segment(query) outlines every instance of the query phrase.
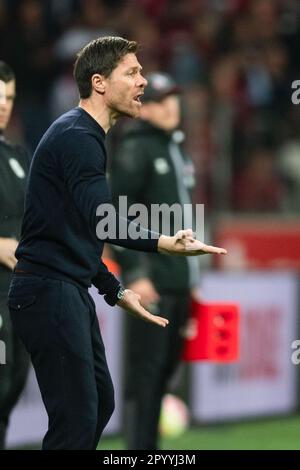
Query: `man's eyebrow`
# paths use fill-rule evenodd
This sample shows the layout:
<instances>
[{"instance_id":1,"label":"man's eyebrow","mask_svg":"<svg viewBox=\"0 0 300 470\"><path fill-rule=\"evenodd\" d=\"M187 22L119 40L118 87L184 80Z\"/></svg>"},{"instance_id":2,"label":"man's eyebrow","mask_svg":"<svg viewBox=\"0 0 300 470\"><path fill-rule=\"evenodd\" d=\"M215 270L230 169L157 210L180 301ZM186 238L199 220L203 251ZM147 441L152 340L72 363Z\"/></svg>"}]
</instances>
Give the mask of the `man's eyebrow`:
<instances>
[{"instance_id":1,"label":"man's eyebrow","mask_svg":"<svg viewBox=\"0 0 300 470\"><path fill-rule=\"evenodd\" d=\"M130 66L129 71L140 71L140 73L143 69L142 66L134 66L132 67L131 68Z\"/></svg>"}]
</instances>

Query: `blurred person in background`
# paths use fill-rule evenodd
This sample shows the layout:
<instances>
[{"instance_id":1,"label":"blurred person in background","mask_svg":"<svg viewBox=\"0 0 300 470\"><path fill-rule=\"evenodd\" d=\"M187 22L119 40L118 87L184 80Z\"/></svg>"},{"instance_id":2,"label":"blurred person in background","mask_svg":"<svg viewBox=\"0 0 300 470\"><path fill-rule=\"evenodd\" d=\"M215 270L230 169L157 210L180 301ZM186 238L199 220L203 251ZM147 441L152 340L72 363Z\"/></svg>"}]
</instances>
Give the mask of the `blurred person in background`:
<instances>
[{"instance_id":1,"label":"blurred person in background","mask_svg":"<svg viewBox=\"0 0 300 470\"><path fill-rule=\"evenodd\" d=\"M235 210L245 212L276 212L281 209L282 193L283 189L275 163L276 155L273 149L262 145L254 146L254 147L247 152L247 162L244 168L236 176L233 186L233 205Z\"/></svg>"},{"instance_id":2,"label":"blurred person in background","mask_svg":"<svg viewBox=\"0 0 300 470\"><path fill-rule=\"evenodd\" d=\"M169 382L179 363L183 343L182 330L187 321L189 312L190 290L199 285L199 269L197 260L193 258L150 257L147 253L138 254L132 251L114 247L115 257L121 267L122 279L127 288L131 289L141 296L141 303L150 310L163 312L170 323L168 328L161 331L151 325L135 322L132 317L127 317L127 369L125 389L125 436L128 449L158 449L158 431L161 403ZM191 190L195 184L193 164L181 147L184 136L182 131L178 130L181 118L181 109L179 96L180 90L169 74L157 72L146 75L148 85L145 90L141 115L141 120L128 127L124 133L116 153L113 157L110 176L113 197L116 204L120 195L128 197L128 206L138 202L144 204L150 212L151 205L166 203L169 207L175 204L191 204Z\"/></svg>"},{"instance_id":3,"label":"blurred person in background","mask_svg":"<svg viewBox=\"0 0 300 470\"><path fill-rule=\"evenodd\" d=\"M5 139L3 134L9 123L15 99L15 76L13 71L5 62L0 62L0 199L1 203L0 208L0 340L6 344L6 363L0 365L0 450L5 448L5 438L9 420L9 416L23 389L27 375L29 361L27 353L13 329L10 320L7 305L7 296L11 275L16 263L15 253L18 243L19 234L23 212L25 185L29 164L29 159L25 150L19 146L14 145Z\"/></svg>"},{"instance_id":4,"label":"blurred person in background","mask_svg":"<svg viewBox=\"0 0 300 470\"><path fill-rule=\"evenodd\" d=\"M2 55L5 61L10 63L18 78L19 90L18 108L24 129L25 140L32 151L35 148L42 134L50 124L49 105L48 95L52 81L56 74L56 67L53 59L53 41L56 33L46 25L45 16L44 4L38 0L24 0L18 3L18 7L11 10L10 24L6 34L5 45L2 51Z\"/></svg>"}]
</instances>

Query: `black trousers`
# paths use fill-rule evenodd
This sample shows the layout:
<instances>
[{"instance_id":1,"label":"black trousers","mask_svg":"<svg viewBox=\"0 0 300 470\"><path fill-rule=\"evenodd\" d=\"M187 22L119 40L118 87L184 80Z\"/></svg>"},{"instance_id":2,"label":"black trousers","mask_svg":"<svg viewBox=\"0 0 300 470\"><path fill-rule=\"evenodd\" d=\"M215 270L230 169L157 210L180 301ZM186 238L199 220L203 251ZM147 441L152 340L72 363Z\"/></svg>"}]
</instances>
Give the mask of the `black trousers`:
<instances>
[{"instance_id":1,"label":"black trousers","mask_svg":"<svg viewBox=\"0 0 300 470\"><path fill-rule=\"evenodd\" d=\"M162 398L166 392L167 385L179 363L183 344L181 330L187 321L189 309L189 295L162 295L158 307L158 314L169 319L169 324L165 329L127 316L127 339L126 343L127 351L127 371L125 381L125 402L124 425L125 436L128 449L141 450L157 450L159 445L159 435L158 428Z\"/></svg>"},{"instance_id":2,"label":"black trousers","mask_svg":"<svg viewBox=\"0 0 300 470\"><path fill-rule=\"evenodd\" d=\"M7 304L7 296L10 279L11 276L5 273L0 273L0 341L5 345L4 356L1 360L0 369L0 450L5 449L5 439L9 421L9 417L20 396L25 384L27 376L29 363L29 357L22 343L12 327Z\"/></svg>"},{"instance_id":3,"label":"black trousers","mask_svg":"<svg viewBox=\"0 0 300 470\"><path fill-rule=\"evenodd\" d=\"M100 437L114 410L114 395L113 386L107 364L94 303L87 291L79 289L71 283L27 274L14 274L10 288L8 302L13 325L20 336L30 354L43 400L49 419L49 427L43 441L43 450L74 449L96 449Z\"/></svg>"}]
</instances>

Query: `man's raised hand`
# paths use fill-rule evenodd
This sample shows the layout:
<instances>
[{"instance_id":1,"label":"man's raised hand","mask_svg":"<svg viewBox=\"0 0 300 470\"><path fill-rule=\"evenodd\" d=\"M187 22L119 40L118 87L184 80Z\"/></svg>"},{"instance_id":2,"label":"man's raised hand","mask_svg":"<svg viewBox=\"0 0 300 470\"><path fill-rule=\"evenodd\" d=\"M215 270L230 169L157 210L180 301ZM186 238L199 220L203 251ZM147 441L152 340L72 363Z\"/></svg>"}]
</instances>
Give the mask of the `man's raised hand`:
<instances>
[{"instance_id":1,"label":"man's raised hand","mask_svg":"<svg viewBox=\"0 0 300 470\"><path fill-rule=\"evenodd\" d=\"M169 237L164 235L161 235L158 241L158 252L165 254L173 255L186 256L197 256L207 254L227 254L227 251L223 248L208 245L194 238L193 231L189 229L178 231L173 237Z\"/></svg>"}]
</instances>

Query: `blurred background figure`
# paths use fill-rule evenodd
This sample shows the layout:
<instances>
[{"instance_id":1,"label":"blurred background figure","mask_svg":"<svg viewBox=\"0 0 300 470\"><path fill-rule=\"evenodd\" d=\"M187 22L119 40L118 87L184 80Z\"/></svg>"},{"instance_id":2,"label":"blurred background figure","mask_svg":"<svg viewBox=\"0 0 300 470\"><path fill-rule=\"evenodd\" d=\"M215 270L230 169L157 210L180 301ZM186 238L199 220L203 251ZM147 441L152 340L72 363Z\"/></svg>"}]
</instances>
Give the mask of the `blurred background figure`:
<instances>
[{"instance_id":1,"label":"blurred background figure","mask_svg":"<svg viewBox=\"0 0 300 470\"><path fill-rule=\"evenodd\" d=\"M53 56L52 53L53 31L49 29L45 23L45 13L42 3L38 0L25 0L18 3L18 9L12 11L12 21L10 26L7 30L5 44L5 57L14 70L18 78L19 84L18 90L20 97L18 101L18 105L24 128L24 134L25 140L33 151L45 129L50 123L50 119L48 105L48 98L51 81L55 75L55 71L52 60Z\"/></svg>"},{"instance_id":2,"label":"blurred background figure","mask_svg":"<svg viewBox=\"0 0 300 470\"><path fill-rule=\"evenodd\" d=\"M169 319L169 328L162 331L141 322L135 322L128 316L126 341L127 351L127 372L125 382L125 432L128 449L158 449L158 425L162 398L166 391L167 384L179 363L183 343L182 330L188 318L191 289L199 285L198 261L194 258L168 257L158 256L150 258L147 254L138 255L130 250L115 250L116 261L120 264L122 277L126 287L132 289L141 296L141 303L154 312L164 312L165 317ZM142 203L147 207L149 215L153 204L159 205L166 203L170 207L174 204L191 204L191 191L195 184L193 164L184 152L181 145L184 138L183 132L178 129L181 121L180 90L171 77L166 73L155 72L146 76L148 82L143 99L140 121L131 124L125 129L118 146L111 158L110 182L114 201L117 208L119 196L127 196L128 207L135 203ZM186 228L192 226L192 219L186 223ZM171 236L175 229L171 220ZM160 222L159 229L160 233L164 233ZM149 218L148 227L154 221Z\"/></svg>"},{"instance_id":3,"label":"blurred background figure","mask_svg":"<svg viewBox=\"0 0 300 470\"><path fill-rule=\"evenodd\" d=\"M27 353L13 329L10 320L7 305L7 295L10 282L11 273L15 267L16 261L14 254L17 247L20 227L23 211L26 178L29 165L29 158L26 151L22 147L14 145L4 138L3 133L9 123L14 103L16 92L15 76L13 70L5 62L0 62L0 199L1 203L0 208L0 340L4 342L6 349L6 363L0 365L0 449L5 448L5 437L10 414L20 395L25 383L29 363Z\"/></svg>"}]
</instances>

